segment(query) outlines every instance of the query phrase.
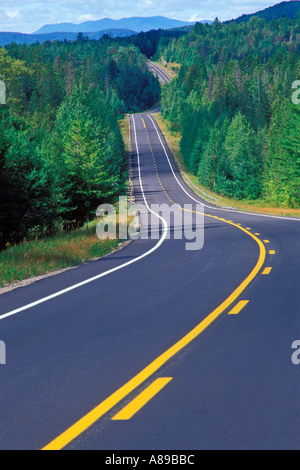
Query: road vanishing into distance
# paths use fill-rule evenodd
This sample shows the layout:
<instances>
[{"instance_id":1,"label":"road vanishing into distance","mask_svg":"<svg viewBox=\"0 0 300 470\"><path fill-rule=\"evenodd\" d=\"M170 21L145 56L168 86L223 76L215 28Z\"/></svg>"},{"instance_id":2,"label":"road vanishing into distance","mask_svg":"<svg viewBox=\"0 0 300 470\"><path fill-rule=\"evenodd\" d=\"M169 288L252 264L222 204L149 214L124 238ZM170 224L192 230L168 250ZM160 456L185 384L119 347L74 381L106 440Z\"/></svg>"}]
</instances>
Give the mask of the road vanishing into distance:
<instances>
[{"instance_id":1,"label":"road vanishing into distance","mask_svg":"<svg viewBox=\"0 0 300 470\"><path fill-rule=\"evenodd\" d=\"M112 255L5 294L0 297L0 339L6 342L8 364L0 367L0 387L1 449L134 450L261 449L300 449L300 367L292 363L292 343L300 338L300 295L299 288L300 220L245 213L219 208L205 202L189 188L182 178L152 114L131 115L131 134L136 202L141 204L141 237ZM199 233L198 249L187 249L187 239L180 237L183 228L178 221L183 214L189 216L190 227ZM149 217L159 223L155 239L146 238ZM167 206L174 208L174 218L167 220ZM164 205L165 209L156 216L156 205Z\"/></svg>"}]
</instances>

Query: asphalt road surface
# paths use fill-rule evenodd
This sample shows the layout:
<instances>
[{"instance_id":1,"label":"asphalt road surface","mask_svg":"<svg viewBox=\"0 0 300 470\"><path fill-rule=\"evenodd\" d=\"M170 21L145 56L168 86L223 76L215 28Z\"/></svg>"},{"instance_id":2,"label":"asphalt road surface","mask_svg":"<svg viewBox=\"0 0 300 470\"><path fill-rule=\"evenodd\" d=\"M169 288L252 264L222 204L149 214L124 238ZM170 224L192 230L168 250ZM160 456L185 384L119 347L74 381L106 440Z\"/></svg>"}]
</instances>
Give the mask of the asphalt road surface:
<instances>
[{"instance_id":1,"label":"asphalt road surface","mask_svg":"<svg viewBox=\"0 0 300 470\"><path fill-rule=\"evenodd\" d=\"M0 296L0 339L6 343L8 364L0 366L0 449L15 449L193 450L200 449L300 449L300 367L292 363L292 343L300 338L300 296L299 289L300 221L224 210L206 203L187 186L180 175L153 115L137 115L130 117L136 199L141 206L141 237L113 255ZM180 217L186 218L187 234L196 229L195 240L183 238ZM150 216L156 228L150 239L147 226ZM168 220L168 205L173 207L175 215ZM157 205L164 205L157 217Z\"/></svg>"},{"instance_id":2,"label":"asphalt road surface","mask_svg":"<svg viewBox=\"0 0 300 470\"><path fill-rule=\"evenodd\" d=\"M157 77L162 84L168 84L170 83L172 79L166 71L161 67L157 64L152 62L149 62L149 68L152 73Z\"/></svg>"}]
</instances>

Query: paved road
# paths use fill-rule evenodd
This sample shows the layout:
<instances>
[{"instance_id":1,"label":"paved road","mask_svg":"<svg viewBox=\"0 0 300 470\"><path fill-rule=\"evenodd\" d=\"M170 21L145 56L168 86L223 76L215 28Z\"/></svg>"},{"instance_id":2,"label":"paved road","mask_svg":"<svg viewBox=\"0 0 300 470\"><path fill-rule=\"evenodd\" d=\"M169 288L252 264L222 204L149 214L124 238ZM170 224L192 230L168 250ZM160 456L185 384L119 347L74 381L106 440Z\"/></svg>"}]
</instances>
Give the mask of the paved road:
<instances>
[{"instance_id":1,"label":"paved road","mask_svg":"<svg viewBox=\"0 0 300 470\"><path fill-rule=\"evenodd\" d=\"M300 221L226 211L206 204L186 186L177 170L152 115L132 116L131 126L134 164L134 179L137 201L145 206L141 211L143 239L136 240L121 251L103 259L6 294L0 297L0 337L7 345L7 366L0 366L0 385L1 449L35 449L48 448L121 450L125 449L176 450L209 449L299 449L300 435L299 413L300 367L292 364L292 342L300 338L299 283ZM193 217L188 222L204 239L202 250L186 250L186 239L178 239L181 232L179 217L184 214ZM160 214L159 239L145 239L146 225L150 215L156 220L154 204L173 205L175 217L168 222L166 206Z\"/></svg>"},{"instance_id":2,"label":"paved road","mask_svg":"<svg viewBox=\"0 0 300 470\"><path fill-rule=\"evenodd\" d=\"M159 79L161 83L165 84L165 83L169 84L170 83L172 79L168 73L161 67L155 63L151 62L149 62L149 68L155 76Z\"/></svg>"}]
</instances>

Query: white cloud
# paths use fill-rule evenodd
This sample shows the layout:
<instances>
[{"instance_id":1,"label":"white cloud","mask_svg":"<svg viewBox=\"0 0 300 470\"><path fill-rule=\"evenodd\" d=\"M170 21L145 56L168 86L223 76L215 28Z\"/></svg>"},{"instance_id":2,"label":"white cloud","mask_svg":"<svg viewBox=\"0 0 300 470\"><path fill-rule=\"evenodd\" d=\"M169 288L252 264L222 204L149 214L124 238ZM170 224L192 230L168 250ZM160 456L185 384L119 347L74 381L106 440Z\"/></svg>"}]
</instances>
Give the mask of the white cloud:
<instances>
[{"instance_id":1,"label":"white cloud","mask_svg":"<svg viewBox=\"0 0 300 470\"><path fill-rule=\"evenodd\" d=\"M78 17L78 22L92 21L97 20L99 19L97 15L85 14L83 14Z\"/></svg>"},{"instance_id":2,"label":"white cloud","mask_svg":"<svg viewBox=\"0 0 300 470\"><path fill-rule=\"evenodd\" d=\"M234 18L244 13L251 13L276 4L280 0L184 0L161 0L157 2L150 0L52 0L27 0L27 4L22 0L1 0L0 23L0 31L34 32L45 24L68 22L78 23L89 20L96 20L104 17L108 17L116 19L133 16L153 16L160 15L190 21L213 19L217 16L221 20Z\"/></svg>"},{"instance_id":3,"label":"white cloud","mask_svg":"<svg viewBox=\"0 0 300 470\"><path fill-rule=\"evenodd\" d=\"M21 16L20 14L20 10L15 10L17 11L7 11L6 13L8 17L13 19L16 18L17 18Z\"/></svg>"}]
</instances>

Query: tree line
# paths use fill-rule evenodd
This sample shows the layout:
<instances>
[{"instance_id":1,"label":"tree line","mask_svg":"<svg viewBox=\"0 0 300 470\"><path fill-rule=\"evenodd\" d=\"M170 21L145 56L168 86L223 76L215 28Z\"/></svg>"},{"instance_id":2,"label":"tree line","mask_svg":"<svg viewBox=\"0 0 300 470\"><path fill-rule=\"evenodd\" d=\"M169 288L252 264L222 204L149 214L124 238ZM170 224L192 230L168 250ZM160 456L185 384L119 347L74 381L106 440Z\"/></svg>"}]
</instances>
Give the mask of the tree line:
<instances>
[{"instance_id":1,"label":"tree line","mask_svg":"<svg viewBox=\"0 0 300 470\"><path fill-rule=\"evenodd\" d=\"M293 20L285 17L269 22L261 18L253 17L246 23L221 24L217 19L212 26L198 24L186 35L158 45L157 58L163 56L167 61L181 64L179 76L162 90L162 114L172 122L172 128L182 134L181 147L185 162L192 172L197 175L202 185L222 195L243 199L256 200L262 198L272 205L300 208L300 107L292 103L292 84L300 78L300 15Z\"/></svg>"},{"instance_id":2,"label":"tree line","mask_svg":"<svg viewBox=\"0 0 300 470\"><path fill-rule=\"evenodd\" d=\"M119 42L106 37L98 41L87 41L80 36L76 42L58 41L24 46L12 44L0 50L0 79L5 82L7 90L6 105L0 105L0 249L19 241L53 234L59 231L68 231L81 225L94 216L96 208L103 202L112 201L127 185L127 160L118 121L126 112L136 112L149 108L160 98L160 88L158 82L148 70L146 58L135 45L129 44L125 47Z\"/></svg>"}]
</instances>

